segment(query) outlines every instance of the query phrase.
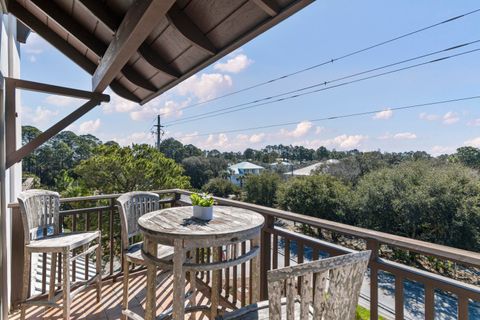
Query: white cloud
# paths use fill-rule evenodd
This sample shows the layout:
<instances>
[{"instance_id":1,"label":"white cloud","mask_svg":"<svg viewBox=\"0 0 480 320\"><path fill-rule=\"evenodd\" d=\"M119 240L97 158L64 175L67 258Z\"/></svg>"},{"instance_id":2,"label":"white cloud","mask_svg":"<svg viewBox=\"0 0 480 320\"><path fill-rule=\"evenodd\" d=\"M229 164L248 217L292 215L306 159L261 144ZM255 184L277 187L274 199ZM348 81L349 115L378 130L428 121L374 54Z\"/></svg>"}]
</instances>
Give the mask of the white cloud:
<instances>
[{"instance_id":1,"label":"white cloud","mask_svg":"<svg viewBox=\"0 0 480 320\"><path fill-rule=\"evenodd\" d=\"M243 70L247 67L252 63L253 63L253 60L249 59L245 54L240 54L222 63L217 63L214 65L214 69L222 72L237 73L238 73Z\"/></svg>"},{"instance_id":2,"label":"white cloud","mask_svg":"<svg viewBox=\"0 0 480 320\"><path fill-rule=\"evenodd\" d=\"M95 132L99 129L101 124L101 121L98 117L96 120L92 120L86 121L80 124L78 130L79 134L91 134Z\"/></svg>"},{"instance_id":3,"label":"white cloud","mask_svg":"<svg viewBox=\"0 0 480 320\"><path fill-rule=\"evenodd\" d=\"M263 141L265 137L265 135L264 133L261 133L257 134L252 134L249 138L249 142L254 143L259 143Z\"/></svg>"},{"instance_id":4,"label":"white cloud","mask_svg":"<svg viewBox=\"0 0 480 320\"><path fill-rule=\"evenodd\" d=\"M435 156L437 156L443 154L450 154L456 151L454 147L442 146L440 146L436 145L431 148L430 153Z\"/></svg>"},{"instance_id":5,"label":"white cloud","mask_svg":"<svg viewBox=\"0 0 480 320\"><path fill-rule=\"evenodd\" d=\"M216 97L226 89L230 88L233 84L232 77L218 73L207 74L205 73L200 76L194 75L178 85L177 90L178 94L185 96L188 95L192 95L196 97L200 102L203 101L212 99Z\"/></svg>"},{"instance_id":6,"label":"white cloud","mask_svg":"<svg viewBox=\"0 0 480 320\"><path fill-rule=\"evenodd\" d=\"M339 148L344 149L350 149L359 147L362 143L363 142L368 139L368 136L360 135L348 135L344 134L328 140L324 140L322 144L326 146Z\"/></svg>"},{"instance_id":7,"label":"white cloud","mask_svg":"<svg viewBox=\"0 0 480 320\"><path fill-rule=\"evenodd\" d=\"M58 112L45 108L41 106L36 106L38 107L34 110L28 107L22 107L22 116L25 122L25 123L34 125L35 126L40 126L45 125L52 121L52 117L58 115Z\"/></svg>"},{"instance_id":8,"label":"white cloud","mask_svg":"<svg viewBox=\"0 0 480 320\"><path fill-rule=\"evenodd\" d=\"M79 101L84 101L83 99L79 99L66 96L56 95L50 95L45 98L45 102L52 105L63 107L70 106L75 103L79 104Z\"/></svg>"},{"instance_id":9,"label":"white cloud","mask_svg":"<svg viewBox=\"0 0 480 320\"><path fill-rule=\"evenodd\" d=\"M393 136L394 139L401 140L412 140L417 138L416 134L409 132L401 132L403 133L398 133L394 135Z\"/></svg>"},{"instance_id":10,"label":"white cloud","mask_svg":"<svg viewBox=\"0 0 480 320\"><path fill-rule=\"evenodd\" d=\"M140 121L143 120L151 120L159 114L167 118L172 116L179 117L182 113L181 109L190 102L190 98L180 104L172 100L168 100L161 106L159 100L155 100L148 103L140 107L134 111L130 112L130 116L132 120Z\"/></svg>"},{"instance_id":11,"label":"white cloud","mask_svg":"<svg viewBox=\"0 0 480 320\"><path fill-rule=\"evenodd\" d=\"M442 117L443 121L443 123L448 125L453 124L459 121L460 119L457 113L449 111Z\"/></svg>"},{"instance_id":12,"label":"white cloud","mask_svg":"<svg viewBox=\"0 0 480 320\"><path fill-rule=\"evenodd\" d=\"M480 126L480 118L478 118L473 120L472 120L468 122L468 125L471 126Z\"/></svg>"},{"instance_id":13,"label":"white cloud","mask_svg":"<svg viewBox=\"0 0 480 320\"><path fill-rule=\"evenodd\" d=\"M116 137L111 140L118 142L116 143L118 143L123 146L128 146L132 144L153 144L154 140L153 136L149 133L145 132L136 132L129 135L122 137Z\"/></svg>"},{"instance_id":14,"label":"white cloud","mask_svg":"<svg viewBox=\"0 0 480 320\"><path fill-rule=\"evenodd\" d=\"M423 112L419 114L419 118L423 120L430 121L435 121L439 119L440 117L439 115L433 114L428 114L424 112Z\"/></svg>"},{"instance_id":15,"label":"white cloud","mask_svg":"<svg viewBox=\"0 0 480 320\"><path fill-rule=\"evenodd\" d=\"M373 119L378 120L385 120L390 119L393 115L393 111L390 109L385 109L385 110L378 112L373 116Z\"/></svg>"},{"instance_id":16,"label":"white cloud","mask_svg":"<svg viewBox=\"0 0 480 320\"><path fill-rule=\"evenodd\" d=\"M294 129L290 131L285 129L281 129L280 131L280 135L284 137L291 137L298 138L304 136L309 133L310 130L313 126L312 122L308 121L303 121L299 123L298 123L295 129Z\"/></svg>"},{"instance_id":17,"label":"white cloud","mask_svg":"<svg viewBox=\"0 0 480 320\"><path fill-rule=\"evenodd\" d=\"M136 108L140 108L138 104L136 103L123 98L110 91L107 93L109 94L111 98L110 102L102 104L104 113L109 114L113 113L114 112L120 112L118 113L129 112L135 110Z\"/></svg>"},{"instance_id":18,"label":"white cloud","mask_svg":"<svg viewBox=\"0 0 480 320\"><path fill-rule=\"evenodd\" d=\"M477 138L474 138L470 140L465 141L464 143L465 145L475 147L480 148L480 137L475 137Z\"/></svg>"},{"instance_id":19,"label":"white cloud","mask_svg":"<svg viewBox=\"0 0 480 320\"><path fill-rule=\"evenodd\" d=\"M324 127L323 127L316 127L315 134L318 135L326 130L325 129Z\"/></svg>"},{"instance_id":20,"label":"white cloud","mask_svg":"<svg viewBox=\"0 0 480 320\"><path fill-rule=\"evenodd\" d=\"M226 147L229 141L227 134L221 133L217 134L213 135L214 134L209 135L204 145L206 149L221 148Z\"/></svg>"},{"instance_id":21,"label":"white cloud","mask_svg":"<svg viewBox=\"0 0 480 320\"><path fill-rule=\"evenodd\" d=\"M45 50L49 48L51 46L46 41L37 34L32 32L29 36L25 45L22 45L21 47L23 51L27 56L30 62L35 63L37 60L37 56L42 54Z\"/></svg>"}]
</instances>

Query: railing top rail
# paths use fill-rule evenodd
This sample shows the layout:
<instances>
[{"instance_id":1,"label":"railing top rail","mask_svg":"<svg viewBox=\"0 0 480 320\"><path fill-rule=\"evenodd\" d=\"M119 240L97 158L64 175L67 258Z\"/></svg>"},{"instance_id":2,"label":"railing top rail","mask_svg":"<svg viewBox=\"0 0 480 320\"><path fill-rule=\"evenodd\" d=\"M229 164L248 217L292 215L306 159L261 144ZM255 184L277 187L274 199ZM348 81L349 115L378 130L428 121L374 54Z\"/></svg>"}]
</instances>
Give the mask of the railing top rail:
<instances>
[{"instance_id":1,"label":"railing top rail","mask_svg":"<svg viewBox=\"0 0 480 320\"><path fill-rule=\"evenodd\" d=\"M473 266L480 267L480 253L455 248L423 241L358 227L353 226L327 220L305 215L248 203L224 198L215 197L215 200L222 205L228 205L253 210L262 214L295 222L308 224L314 227L323 228L332 231L347 235L365 239L372 239L384 244L442 258ZM122 194L108 194L83 197L61 198L59 202L64 203L86 201L93 201L114 199ZM194 192L180 189L167 189L165 190L151 191L160 194L168 194L189 195ZM12 209L18 207L18 203L12 203L7 206Z\"/></svg>"},{"instance_id":2,"label":"railing top rail","mask_svg":"<svg viewBox=\"0 0 480 320\"><path fill-rule=\"evenodd\" d=\"M115 194L107 194L88 196L74 197L60 198L60 203L80 202L83 201L93 201L106 200L115 199L122 195L122 193L117 193ZM177 189L164 189L166 190L162 190L150 191L152 192L160 194L178 193L180 191ZM8 204L8 208L14 208L19 207L19 204L16 202Z\"/></svg>"},{"instance_id":3,"label":"railing top rail","mask_svg":"<svg viewBox=\"0 0 480 320\"><path fill-rule=\"evenodd\" d=\"M455 248L400 236L390 234L382 232L353 226L314 217L305 215L243 202L229 199L215 197L216 201L223 205L235 206L256 211L263 214L295 222L302 223L340 233L365 239L372 239L384 244L413 251L424 254L430 255L473 266L480 267L480 253ZM189 195L193 192L179 189L175 191L185 195Z\"/></svg>"}]
</instances>

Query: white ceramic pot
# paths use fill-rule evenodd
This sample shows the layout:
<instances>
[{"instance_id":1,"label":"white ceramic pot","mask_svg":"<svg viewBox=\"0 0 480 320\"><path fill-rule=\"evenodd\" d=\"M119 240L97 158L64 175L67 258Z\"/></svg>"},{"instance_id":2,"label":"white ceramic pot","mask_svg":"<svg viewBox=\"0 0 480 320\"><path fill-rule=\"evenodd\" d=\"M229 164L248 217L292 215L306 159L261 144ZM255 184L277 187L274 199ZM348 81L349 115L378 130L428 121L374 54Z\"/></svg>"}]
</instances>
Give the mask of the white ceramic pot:
<instances>
[{"instance_id":1,"label":"white ceramic pot","mask_svg":"<svg viewBox=\"0 0 480 320\"><path fill-rule=\"evenodd\" d=\"M209 207L195 206L193 206L193 216L196 218L203 220L211 220L213 217L213 206Z\"/></svg>"}]
</instances>

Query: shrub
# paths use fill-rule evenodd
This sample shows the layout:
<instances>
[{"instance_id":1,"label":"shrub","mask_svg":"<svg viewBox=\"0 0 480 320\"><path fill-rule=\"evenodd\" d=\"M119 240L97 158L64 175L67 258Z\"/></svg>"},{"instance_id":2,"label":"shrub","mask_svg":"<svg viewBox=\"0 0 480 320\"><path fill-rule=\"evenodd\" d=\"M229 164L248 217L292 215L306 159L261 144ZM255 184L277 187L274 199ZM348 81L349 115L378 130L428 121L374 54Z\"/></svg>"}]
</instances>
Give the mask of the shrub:
<instances>
[{"instance_id":1,"label":"shrub","mask_svg":"<svg viewBox=\"0 0 480 320\"><path fill-rule=\"evenodd\" d=\"M289 180L279 188L277 195L278 206L285 210L331 220L340 221L344 221L346 216L348 200L351 193L349 188L336 178L332 176L324 174L293 178Z\"/></svg>"},{"instance_id":2,"label":"shrub","mask_svg":"<svg viewBox=\"0 0 480 320\"><path fill-rule=\"evenodd\" d=\"M231 182L225 179L219 178L213 178L208 181L208 182L202 189L206 192L213 194L214 196L221 197L228 197L228 196L233 194L235 195L239 194L239 188Z\"/></svg>"},{"instance_id":3,"label":"shrub","mask_svg":"<svg viewBox=\"0 0 480 320\"><path fill-rule=\"evenodd\" d=\"M281 183L281 179L279 175L275 173L269 172L263 172L259 175L250 175L246 176L244 184L244 189L246 193L246 201L257 204L270 207L274 206L276 202L276 194L278 187Z\"/></svg>"}]
</instances>

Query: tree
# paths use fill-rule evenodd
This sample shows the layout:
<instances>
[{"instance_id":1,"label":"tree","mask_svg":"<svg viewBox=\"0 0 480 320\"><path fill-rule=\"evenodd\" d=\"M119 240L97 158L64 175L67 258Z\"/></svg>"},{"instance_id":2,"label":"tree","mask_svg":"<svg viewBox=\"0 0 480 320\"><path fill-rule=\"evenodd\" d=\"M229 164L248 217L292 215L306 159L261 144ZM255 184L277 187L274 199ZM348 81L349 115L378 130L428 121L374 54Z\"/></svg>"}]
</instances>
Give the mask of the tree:
<instances>
[{"instance_id":1,"label":"tree","mask_svg":"<svg viewBox=\"0 0 480 320\"><path fill-rule=\"evenodd\" d=\"M292 178L280 187L277 193L277 200L279 207L285 210L331 220L336 221L345 221L348 208L348 200L351 194L351 190L338 179L329 175L313 175L301 177Z\"/></svg>"},{"instance_id":2,"label":"tree","mask_svg":"<svg viewBox=\"0 0 480 320\"><path fill-rule=\"evenodd\" d=\"M164 154L167 158L174 159L176 163L181 163L184 158L186 158L185 153L185 149L182 143L179 141L173 138L169 138L162 141L161 141L160 145L160 149Z\"/></svg>"},{"instance_id":3,"label":"tree","mask_svg":"<svg viewBox=\"0 0 480 320\"><path fill-rule=\"evenodd\" d=\"M214 178L209 180L207 184L204 185L202 189L206 192L215 195L213 196L223 197L227 197L230 195L237 195L241 192L240 191L238 187L228 180L220 178Z\"/></svg>"},{"instance_id":4,"label":"tree","mask_svg":"<svg viewBox=\"0 0 480 320\"><path fill-rule=\"evenodd\" d=\"M392 168L386 168L371 172L361 179L357 186L355 198L354 211L358 213L357 222L361 226L431 242L453 246L470 250L480 250L480 178L477 172L462 165L449 163L441 163L433 161L422 160L405 162Z\"/></svg>"},{"instance_id":5,"label":"tree","mask_svg":"<svg viewBox=\"0 0 480 320\"><path fill-rule=\"evenodd\" d=\"M456 154L454 154L451 158L453 162L458 162L463 164L469 167L477 169L480 169L480 149L474 147L468 146L464 147L461 147L456 150Z\"/></svg>"},{"instance_id":6,"label":"tree","mask_svg":"<svg viewBox=\"0 0 480 320\"><path fill-rule=\"evenodd\" d=\"M210 163L207 158L195 156L193 157L186 158L182 161L182 165L185 170L185 174L190 177L191 184L194 188L198 189L202 188L202 186L208 182L208 180L214 176L214 174L210 167Z\"/></svg>"},{"instance_id":7,"label":"tree","mask_svg":"<svg viewBox=\"0 0 480 320\"><path fill-rule=\"evenodd\" d=\"M276 202L276 194L278 187L281 183L281 179L279 175L275 173L265 171L258 175L247 175L243 183L244 189L246 193L246 201L253 203L270 207L274 206Z\"/></svg>"},{"instance_id":8,"label":"tree","mask_svg":"<svg viewBox=\"0 0 480 320\"><path fill-rule=\"evenodd\" d=\"M137 190L155 190L173 188L189 188L189 178L184 175L184 171L181 166L177 164L171 159L166 158L163 154L153 147L146 145L134 145L131 147L120 147L115 145L105 146L104 145L97 148L94 156L81 162L74 170L83 184L90 189L98 191L102 193L120 193Z\"/></svg>"}]
</instances>

